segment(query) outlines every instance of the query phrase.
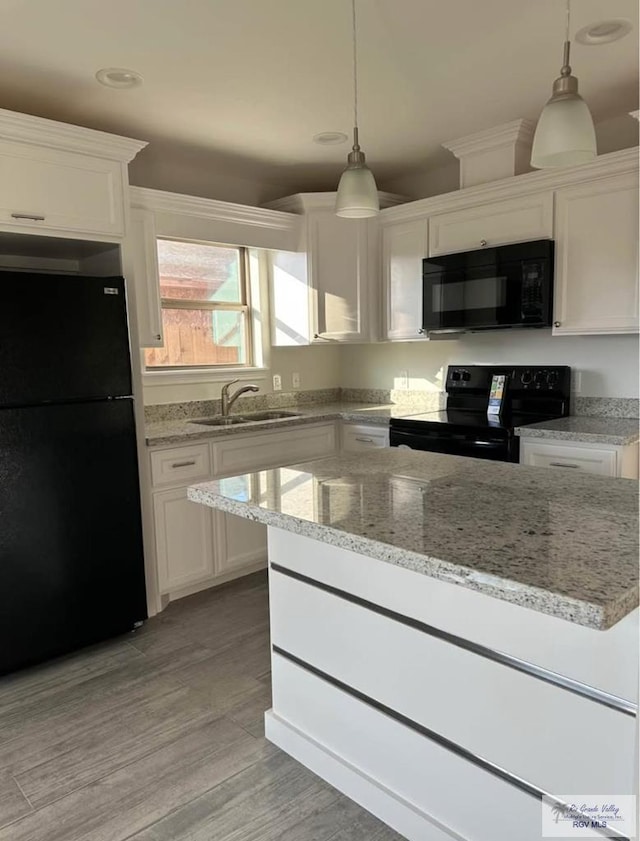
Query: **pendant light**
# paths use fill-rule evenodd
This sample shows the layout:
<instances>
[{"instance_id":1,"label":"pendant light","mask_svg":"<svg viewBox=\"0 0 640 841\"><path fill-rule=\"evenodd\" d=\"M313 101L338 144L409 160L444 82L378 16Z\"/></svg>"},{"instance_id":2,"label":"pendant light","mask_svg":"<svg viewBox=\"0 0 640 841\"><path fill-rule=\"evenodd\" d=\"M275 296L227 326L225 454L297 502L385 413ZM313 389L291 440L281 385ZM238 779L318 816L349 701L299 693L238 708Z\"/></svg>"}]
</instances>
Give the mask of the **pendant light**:
<instances>
[{"instance_id":1,"label":"pendant light","mask_svg":"<svg viewBox=\"0 0 640 841\"><path fill-rule=\"evenodd\" d=\"M546 104L539 118L532 147L531 166L539 169L583 164L593 160L597 155L595 131L592 117L588 107L578 92L578 79L571 74L570 57L570 0L566 2L566 36L564 46L563 64L560 77L554 81L552 96Z\"/></svg>"},{"instance_id":2,"label":"pendant light","mask_svg":"<svg viewBox=\"0 0 640 841\"><path fill-rule=\"evenodd\" d=\"M374 216L379 212L379 201L376 183L373 175L365 162L365 154L360 150L358 134L358 94L357 61L356 14L355 0L352 0L353 54L354 104L354 141L352 150L348 156L348 163L340 179L336 197L335 211L338 216L350 218L364 218Z\"/></svg>"}]
</instances>

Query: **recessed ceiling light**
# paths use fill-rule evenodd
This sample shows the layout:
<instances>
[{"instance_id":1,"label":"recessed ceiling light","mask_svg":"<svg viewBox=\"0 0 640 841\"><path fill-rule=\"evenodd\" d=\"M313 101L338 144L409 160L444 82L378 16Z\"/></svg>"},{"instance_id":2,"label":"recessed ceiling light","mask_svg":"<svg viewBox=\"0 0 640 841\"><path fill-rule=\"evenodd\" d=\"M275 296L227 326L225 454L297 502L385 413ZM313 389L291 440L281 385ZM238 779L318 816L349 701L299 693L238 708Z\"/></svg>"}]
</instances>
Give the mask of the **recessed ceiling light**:
<instances>
[{"instance_id":1,"label":"recessed ceiling light","mask_svg":"<svg viewBox=\"0 0 640 841\"><path fill-rule=\"evenodd\" d=\"M329 131L330 132L323 132L318 134L313 137L313 142L322 145L337 145L343 143L348 139L346 133Z\"/></svg>"},{"instance_id":2,"label":"recessed ceiling light","mask_svg":"<svg viewBox=\"0 0 640 841\"><path fill-rule=\"evenodd\" d=\"M609 43L619 40L632 31L633 26L630 20L619 18L621 19L609 19L585 26L576 33L575 40L584 45L597 45Z\"/></svg>"},{"instance_id":3,"label":"recessed ceiling light","mask_svg":"<svg viewBox=\"0 0 640 841\"><path fill-rule=\"evenodd\" d=\"M142 76L135 71L123 68L102 68L95 75L98 82L108 87L123 89L136 87L141 85L143 81Z\"/></svg>"}]
</instances>

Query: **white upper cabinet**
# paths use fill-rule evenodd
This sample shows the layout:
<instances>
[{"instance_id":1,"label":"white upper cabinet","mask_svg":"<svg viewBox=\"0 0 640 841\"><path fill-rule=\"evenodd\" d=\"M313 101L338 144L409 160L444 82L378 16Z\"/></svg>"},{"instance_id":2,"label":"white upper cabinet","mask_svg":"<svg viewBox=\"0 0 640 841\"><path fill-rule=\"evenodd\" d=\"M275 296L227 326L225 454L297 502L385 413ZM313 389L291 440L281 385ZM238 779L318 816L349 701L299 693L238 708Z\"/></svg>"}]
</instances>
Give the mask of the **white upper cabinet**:
<instances>
[{"instance_id":1,"label":"white upper cabinet","mask_svg":"<svg viewBox=\"0 0 640 841\"><path fill-rule=\"evenodd\" d=\"M377 217L366 219L347 219L336 216L334 211L335 193L310 193L291 196L269 204L270 208L305 214L300 250L306 254L306 279L308 284L309 326L310 342L315 343L338 342L342 343L375 341L380 335L380 224ZM288 299L278 287L274 271L273 304L274 335L278 336L278 326L290 319ZM298 325L288 331L289 339L283 333L280 344L303 344L304 329ZM399 203L400 198L381 193L381 207Z\"/></svg>"},{"instance_id":2,"label":"white upper cabinet","mask_svg":"<svg viewBox=\"0 0 640 841\"><path fill-rule=\"evenodd\" d=\"M431 216L429 220L429 256L433 256L518 242L531 241L553 237L553 193L548 191L485 203L475 203L471 206Z\"/></svg>"},{"instance_id":3,"label":"white upper cabinet","mask_svg":"<svg viewBox=\"0 0 640 841\"><path fill-rule=\"evenodd\" d=\"M638 333L638 175L637 170L560 189L556 193L556 252L554 334Z\"/></svg>"},{"instance_id":4,"label":"white upper cabinet","mask_svg":"<svg viewBox=\"0 0 640 841\"><path fill-rule=\"evenodd\" d=\"M54 236L76 236L82 239L100 239L116 241L125 235L125 205L128 182L127 164L146 144L141 142L0 109L0 229L26 233L47 233Z\"/></svg>"},{"instance_id":5,"label":"white upper cabinet","mask_svg":"<svg viewBox=\"0 0 640 841\"><path fill-rule=\"evenodd\" d=\"M154 216L153 212L132 206L128 234L123 246L123 256L127 277L133 277L137 305L138 331L140 347L162 347L163 337L156 234Z\"/></svg>"},{"instance_id":6,"label":"white upper cabinet","mask_svg":"<svg viewBox=\"0 0 640 841\"><path fill-rule=\"evenodd\" d=\"M382 223L382 267L386 312L386 337L391 340L425 339L426 335L422 329L422 261L428 254L428 220L424 218L404 222Z\"/></svg>"}]
</instances>

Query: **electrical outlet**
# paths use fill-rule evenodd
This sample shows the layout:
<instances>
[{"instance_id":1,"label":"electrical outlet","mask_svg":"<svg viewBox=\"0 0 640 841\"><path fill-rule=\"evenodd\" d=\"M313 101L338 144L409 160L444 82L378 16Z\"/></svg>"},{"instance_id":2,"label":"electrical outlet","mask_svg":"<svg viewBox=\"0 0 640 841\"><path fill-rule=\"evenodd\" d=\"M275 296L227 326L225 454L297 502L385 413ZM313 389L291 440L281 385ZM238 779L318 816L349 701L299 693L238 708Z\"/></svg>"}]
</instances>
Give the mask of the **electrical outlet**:
<instances>
[{"instance_id":1,"label":"electrical outlet","mask_svg":"<svg viewBox=\"0 0 640 841\"><path fill-rule=\"evenodd\" d=\"M574 370L571 373L571 391L575 394L581 394L581 372Z\"/></svg>"},{"instance_id":2,"label":"electrical outlet","mask_svg":"<svg viewBox=\"0 0 640 841\"><path fill-rule=\"evenodd\" d=\"M282 380L281 375L277 374L273 374L273 390L276 391L281 391L282 389Z\"/></svg>"},{"instance_id":3,"label":"electrical outlet","mask_svg":"<svg viewBox=\"0 0 640 841\"><path fill-rule=\"evenodd\" d=\"M293 372L292 375L292 385L293 389L299 389L301 386L301 378L299 372Z\"/></svg>"},{"instance_id":4,"label":"electrical outlet","mask_svg":"<svg viewBox=\"0 0 640 841\"><path fill-rule=\"evenodd\" d=\"M409 390L409 375L408 370L401 370L399 377L399 389Z\"/></svg>"}]
</instances>

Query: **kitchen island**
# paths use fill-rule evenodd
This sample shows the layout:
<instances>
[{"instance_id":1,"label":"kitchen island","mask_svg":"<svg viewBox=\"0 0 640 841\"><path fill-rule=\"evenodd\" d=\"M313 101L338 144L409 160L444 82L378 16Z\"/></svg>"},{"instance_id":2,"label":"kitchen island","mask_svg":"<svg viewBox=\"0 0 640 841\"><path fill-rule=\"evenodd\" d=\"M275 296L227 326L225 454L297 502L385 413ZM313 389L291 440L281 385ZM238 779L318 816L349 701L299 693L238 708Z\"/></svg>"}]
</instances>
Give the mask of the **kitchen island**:
<instances>
[{"instance_id":1,"label":"kitchen island","mask_svg":"<svg viewBox=\"0 0 640 841\"><path fill-rule=\"evenodd\" d=\"M535 841L541 838L541 800L545 795L564 803L569 796L594 793L631 794L637 790L638 612L637 490L633 481L561 474L542 469L391 449L318 461L245 475L240 483L223 479L190 488L189 499L269 525L273 706L265 719L268 738L411 840Z\"/></svg>"}]
</instances>

